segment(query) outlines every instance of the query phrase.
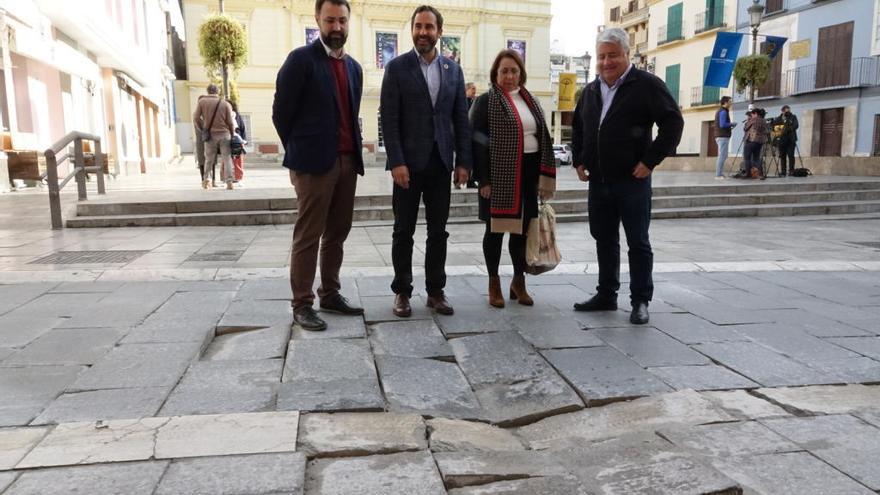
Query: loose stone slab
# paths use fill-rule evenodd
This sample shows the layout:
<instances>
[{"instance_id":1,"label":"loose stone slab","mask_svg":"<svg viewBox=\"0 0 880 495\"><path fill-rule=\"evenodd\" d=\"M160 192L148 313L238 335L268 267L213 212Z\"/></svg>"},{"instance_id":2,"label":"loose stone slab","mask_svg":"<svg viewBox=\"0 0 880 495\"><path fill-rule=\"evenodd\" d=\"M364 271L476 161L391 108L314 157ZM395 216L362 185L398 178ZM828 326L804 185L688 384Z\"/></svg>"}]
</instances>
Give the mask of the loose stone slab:
<instances>
[{"instance_id":1,"label":"loose stone slab","mask_svg":"<svg viewBox=\"0 0 880 495\"><path fill-rule=\"evenodd\" d=\"M841 379L833 375L813 370L805 365L774 352L758 344L749 342L734 342L730 343L713 343L696 345L695 349L756 382L762 385L773 387L820 384L840 383Z\"/></svg>"},{"instance_id":2,"label":"loose stone slab","mask_svg":"<svg viewBox=\"0 0 880 495\"><path fill-rule=\"evenodd\" d=\"M544 477L502 481L481 485L452 489L448 491L449 495L502 495L519 494L564 495L592 495L596 493L587 489L574 476L549 476Z\"/></svg>"},{"instance_id":3,"label":"loose stone slab","mask_svg":"<svg viewBox=\"0 0 880 495\"><path fill-rule=\"evenodd\" d=\"M549 476L564 476L570 473L563 468L557 460L545 453L532 451L519 451L517 452L442 452L434 454L434 458L439 468L446 486L450 488L455 488L473 485L477 485L509 479Z\"/></svg>"},{"instance_id":4,"label":"loose stone slab","mask_svg":"<svg viewBox=\"0 0 880 495\"><path fill-rule=\"evenodd\" d=\"M184 493L197 493L217 495L260 494L282 494L302 495L304 487L306 456L301 453L275 453L184 459L173 461L156 489L155 495L176 495Z\"/></svg>"},{"instance_id":5,"label":"loose stone slab","mask_svg":"<svg viewBox=\"0 0 880 495\"><path fill-rule=\"evenodd\" d=\"M747 337L732 330L738 326L720 326L697 316L687 313L655 314L651 313L650 325L684 344L693 344L715 342L747 341Z\"/></svg>"},{"instance_id":6,"label":"loose stone slab","mask_svg":"<svg viewBox=\"0 0 880 495\"><path fill-rule=\"evenodd\" d=\"M364 311L364 320L369 324L390 321L409 321L419 319L425 320L433 318L432 314L429 309L425 307L425 300L422 296L414 294L410 301L412 311L412 315L408 318L399 318L393 314L394 295L382 296L362 296L361 300Z\"/></svg>"},{"instance_id":7,"label":"loose stone slab","mask_svg":"<svg viewBox=\"0 0 880 495\"><path fill-rule=\"evenodd\" d=\"M593 332L589 332L582 329L580 323L570 315L564 315L558 312L548 314L531 314L520 315L513 319L513 324L522 337L537 349L551 349L601 346L605 344Z\"/></svg>"},{"instance_id":8,"label":"loose stone slab","mask_svg":"<svg viewBox=\"0 0 880 495\"><path fill-rule=\"evenodd\" d=\"M679 447L704 456L720 458L743 455L758 455L775 453L799 451L803 449L760 423L752 421L692 426L682 426L662 428L657 431L659 435Z\"/></svg>"},{"instance_id":9,"label":"loose stone slab","mask_svg":"<svg viewBox=\"0 0 880 495\"><path fill-rule=\"evenodd\" d=\"M255 280L248 280L243 283L237 294L237 298L241 300L279 300L290 301L292 298L291 287L289 278L285 277L283 278L263 278Z\"/></svg>"},{"instance_id":10,"label":"loose stone slab","mask_svg":"<svg viewBox=\"0 0 880 495\"><path fill-rule=\"evenodd\" d=\"M600 329L595 331L596 335L602 340L626 355L643 367L678 366L710 364L708 358L694 351L657 330L652 328L632 328L630 329Z\"/></svg>"},{"instance_id":11,"label":"loose stone slab","mask_svg":"<svg viewBox=\"0 0 880 495\"><path fill-rule=\"evenodd\" d=\"M21 368L0 368L0 397L4 397L0 404L0 426L13 426L24 425L28 423L68 386L74 381L81 372L87 368L80 366L41 366Z\"/></svg>"},{"instance_id":12,"label":"loose stone slab","mask_svg":"<svg viewBox=\"0 0 880 495\"><path fill-rule=\"evenodd\" d=\"M480 417L481 408L476 396L461 371L456 364L425 359L390 356L379 356L377 362L384 393L391 410L397 412L414 412L424 415L469 418Z\"/></svg>"},{"instance_id":13,"label":"loose stone slab","mask_svg":"<svg viewBox=\"0 0 880 495\"><path fill-rule=\"evenodd\" d=\"M880 404L880 386L870 386L854 384L842 386L817 386L790 388L758 389L757 393L781 405L813 414L845 414L864 410L877 409Z\"/></svg>"},{"instance_id":14,"label":"loose stone slab","mask_svg":"<svg viewBox=\"0 0 880 495\"><path fill-rule=\"evenodd\" d=\"M229 306L217 325L217 330L221 332L243 328L257 328L290 325L293 318L291 305L289 300L235 300Z\"/></svg>"},{"instance_id":15,"label":"loose stone slab","mask_svg":"<svg viewBox=\"0 0 880 495\"><path fill-rule=\"evenodd\" d=\"M61 329L48 332L5 361L3 365L17 365L21 366L36 365L88 365L96 363L102 356L108 352L123 335L124 331L120 329Z\"/></svg>"},{"instance_id":16,"label":"loose stone slab","mask_svg":"<svg viewBox=\"0 0 880 495\"><path fill-rule=\"evenodd\" d=\"M763 421L769 428L790 439L829 464L875 491L880 489L880 473L877 468L877 459L880 459L880 429L865 423L849 414L813 417L776 419Z\"/></svg>"},{"instance_id":17,"label":"loose stone slab","mask_svg":"<svg viewBox=\"0 0 880 495\"><path fill-rule=\"evenodd\" d=\"M45 436L49 429L44 427L31 427L29 428L0 428L0 471L12 470L18 462Z\"/></svg>"},{"instance_id":18,"label":"loose stone slab","mask_svg":"<svg viewBox=\"0 0 880 495\"><path fill-rule=\"evenodd\" d=\"M153 456L156 430L168 422L170 418L144 418L139 420L113 420L100 423L92 422L81 422L60 424L45 437L16 467L17 469L84 464L145 460Z\"/></svg>"},{"instance_id":19,"label":"loose stone slab","mask_svg":"<svg viewBox=\"0 0 880 495\"><path fill-rule=\"evenodd\" d=\"M453 352L440 329L432 320L415 320L413 321L390 322L373 325L371 329L371 340L373 344L373 352L377 355L383 355L418 358L449 358L453 357Z\"/></svg>"},{"instance_id":20,"label":"loose stone slab","mask_svg":"<svg viewBox=\"0 0 880 495\"><path fill-rule=\"evenodd\" d=\"M173 320L149 321L135 327L122 339L122 344L157 343L197 343L201 346L206 345L215 336L216 321L206 322L197 322Z\"/></svg>"},{"instance_id":21,"label":"loose stone slab","mask_svg":"<svg viewBox=\"0 0 880 495\"><path fill-rule=\"evenodd\" d=\"M725 368L712 364L700 366L678 366L651 368L647 370L675 389L716 390L758 388L758 384Z\"/></svg>"},{"instance_id":22,"label":"loose stone slab","mask_svg":"<svg viewBox=\"0 0 880 495\"><path fill-rule=\"evenodd\" d=\"M155 459L280 452L295 452L299 414L295 411L277 412L173 417L158 432L155 441Z\"/></svg>"},{"instance_id":23,"label":"loose stone slab","mask_svg":"<svg viewBox=\"0 0 880 495\"><path fill-rule=\"evenodd\" d=\"M274 409L276 392L279 384L283 362L279 359L258 361L216 361L198 362L191 365L160 411L161 416L174 416L196 414L215 414L265 411Z\"/></svg>"},{"instance_id":24,"label":"loose stone slab","mask_svg":"<svg viewBox=\"0 0 880 495\"><path fill-rule=\"evenodd\" d=\"M525 449L522 443L513 433L508 430L478 422L448 419L444 418L435 418L427 421L430 440L430 448L432 452L458 452L481 451L520 451Z\"/></svg>"},{"instance_id":25,"label":"loose stone slab","mask_svg":"<svg viewBox=\"0 0 880 495\"><path fill-rule=\"evenodd\" d=\"M67 393L63 394L51 403L31 424L36 425L88 421L141 418L154 416L170 393L171 387L153 387L149 388L113 389Z\"/></svg>"},{"instance_id":26,"label":"loose stone slab","mask_svg":"<svg viewBox=\"0 0 880 495\"><path fill-rule=\"evenodd\" d=\"M327 324L327 330L318 332L304 330L298 325L293 325L293 339L300 340L343 339L361 339L366 337L366 325L362 316L352 316L335 314L321 311L319 315Z\"/></svg>"},{"instance_id":27,"label":"loose stone slab","mask_svg":"<svg viewBox=\"0 0 880 495\"><path fill-rule=\"evenodd\" d=\"M97 495L151 495L167 467L168 461L152 461L114 464L100 464L85 466L45 469L23 472L3 495L63 495L74 493Z\"/></svg>"},{"instance_id":28,"label":"loose stone slab","mask_svg":"<svg viewBox=\"0 0 880 495\"><path fill-rule=\"evenodd\" d=\"M783 409L763 399L754 396L743 390L734 390L730 391L713 391L703 392L701 395L726 412L740 419L758 419L780 417L787 417L791 415Z\"/></svg>"},{"instance_id":29,"label":"loose stone slab","mask_svg":"<svg viewBox=\"0 0 880 495\"><path fill-rule=\"evenodd\" d=\"M455 314L450 316L438 316L436 320L444 334L448 338L459 336L491 333L498 332L506 332L513 329L512 321L504 311L484 305L460 305L455 305Z\"/></svg>"},{"instance_id":30,"label":"loose stone slab","mask_svg":"<svg viewBox=\"0 0 880 495\"><path fill-rule=\"evenodd\" d=\"M183 373L199 352L201 346L196 343L180 343L178 344L135 344L121 345L112 349L104 358L78 378L68 391L78 391L100 389L158 387L175 385Z\"/></svg>"},{"instance_id":31,"label":"loose stone slab","mask_svg":"<svg viewBox=\"0 0 880 495\"><path fill-rule=\"evenodd\" d=\"M562 449L568 446L577 446L584 442L616 437L625 434L643 431L651 432L663 426L680 424L693 425L734 420L734 417L720 409L697 392L686 390L595 408L590 408L572 413L546 418L536 423L519 428L517 432L532 449Z\"/></svg>"},{"instance_id":32,"label":"loose stone slab","mask_svg":"<svg viewBox=\"0 0 880 495\"><path fill-rule=\"evenodd\" d=\"M847 476L806 452L797 452L754 456L733 457L724 459L714 459L712 465L747 488L763 494L791 493L798 494L870 495L874 493Z\"/></svg>"},{"instance_id":33,"label":"loose stone slab","mask_svg":"<svg viewBox=\"0 0 880 495\"><path fill-rule=\"evenodd\" d=\"M408 452L395 454L337 459L318 459L309 463L306 476L306 493L319 493L325 495L344 495L355 493L393 495L445 495L446 491L433 459L429 452Z\"/></svg>"},{"instance_id":34,"label":"loose stone slab","mask_svg":"<svg viewBox=\"0 0 880 495\"><path fill-rule=\"evenodd\" d=\"M203 354L202 359L206 361L264 360L279 358L283 358L290 339L290 325L283 325L263 329L219 335L214 338Z\"/></svg>"},{"instance_id":35,"label":"loose stone slab","mask_svg":"<svg viewBox=\"0 0 880 495\"><path fill-rule=\"evenodd\" d=\"M303 415L299 426L298 449L311 457L344 457L394 453L406 451L418 451L427 449L425 424L420 415L408 414L368 413L337 413L335 414L311 414Z\"/></svg>"},{"instance_id":36,"label":"loose stone slab","mask_svg":"<svg viewBox=\"0 0 880 495\"><path fill-rule=\"evenodd\" d=\"M609 347L597 347L595 348L550 350L543 353L547 359L576 389L587 404L598 404L616 399L622 399L667 392L673 389L618 351Z\"/></svg>"}]
</instances>

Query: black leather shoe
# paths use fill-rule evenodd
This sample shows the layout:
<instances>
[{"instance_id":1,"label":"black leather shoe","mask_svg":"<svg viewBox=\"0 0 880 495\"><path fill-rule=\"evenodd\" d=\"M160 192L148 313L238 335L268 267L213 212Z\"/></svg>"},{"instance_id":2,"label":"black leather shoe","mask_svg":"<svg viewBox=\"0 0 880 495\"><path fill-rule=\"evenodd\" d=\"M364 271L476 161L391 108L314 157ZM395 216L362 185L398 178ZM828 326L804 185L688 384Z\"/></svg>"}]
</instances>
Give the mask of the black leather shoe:
<instances>
[{"instance_id":1,"label":"black leather shoe","mask_svg":"<svg viewBox=\"0 0 880 495\"><path fill-rule=\"evenodd\" d=\"M409 317L412 315L409 297L403 294L398 294L395 296L395 300L393 308L393 312L395 316L404 318Z\"/></svg>"},{"instance_id":2,"label":"black leather shoe","mask_svg":"<svg viewBox=\"0 0 880 495\"><path fill-rule=\"evenodd\" d=\"M597 294L586 301L574 304L574 310L587 312L594 311L612 311L618 308L616 300L612 299Z\"/></svg>"},{"instance_id":3,"label":"black leather shoe","mask_svg":"<svg viewBox=\"0 0 880 495\"><path fill-rule=\"evenodd\" d=\"M649 320L648 303L643 301L632 302L632 311L630 317L630 323L639 325L646 324L650 321Z\"/></svg>"},{"instance_id":4,"label":"black leather shoe","mask_svg":"<svg viewBox=\"0 0 880 495\"><path fill-rule=\"evenodd\" d=\"M444 315L450 315L454 314L454 309L449 303L444 294L440 293L440 294L432 296L428 296L426 302L426 307L433 309L436 313Z\"/></svg>"},{"instance_id":5,"label":"black leather shoe","mask_svg":"<svg viewBox=\"0 0 880 495\"><path fill-rule=\"evenodd\" d=\"M327 327L326 322L322 320L311 306L304 306L304 307L294 310L294 322L300 326L305 330L310 331L324 331Z\"/></svg>"},{"instance_id":6,"label":"black leather shoe","mask_svg":"<svg viewBox=\"0 0 880 495\"><path fill-rule=\"evenodd\" d=\"M360 307L352 306L346 298L338 293L327 298L321 298L320 305L321 310L346 315L362 315L365 311Z\"/></svg>"}]
</instances>

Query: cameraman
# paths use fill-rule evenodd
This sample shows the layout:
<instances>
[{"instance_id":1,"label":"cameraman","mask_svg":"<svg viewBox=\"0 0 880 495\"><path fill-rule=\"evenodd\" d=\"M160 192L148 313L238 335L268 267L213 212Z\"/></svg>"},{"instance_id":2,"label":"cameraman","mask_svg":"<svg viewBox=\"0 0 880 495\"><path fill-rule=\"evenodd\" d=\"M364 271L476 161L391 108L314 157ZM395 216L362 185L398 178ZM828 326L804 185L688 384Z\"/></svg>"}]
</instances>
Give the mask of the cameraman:
<instances>
[{"instance_id":1,"label":"cameraman","mask_svg":"<svg viewBox=\"0 0 880 495\"><path fill-rule=\"evenodd\" d=\"M795 168L795 158L794 158L797 136L796 132L799 126L797 117L791 111L789 105L784 105L781 109L781 115L774 120L774 126L782 125L782 130L778 139L778 148L780 156L780 176L784 177L788 174L792 174Z\"/></svg>"},{"instance_id":2,"label":"cameraman","mask_svg":"<svg viewBox=\"0 0 880 495\"><path fill-rule=\"evenodd\" d=\"M743 159L747 176L756 176L762 180L766 179L763 169L762 158L762 148L767 140L768 134L768 127L765 119L766 113L763 109L756 108L748 115L748 119L744 125L745 140L744 147L744 157ZM757 169L753 173L752 168Z\"/></svg>"}]
</instances>

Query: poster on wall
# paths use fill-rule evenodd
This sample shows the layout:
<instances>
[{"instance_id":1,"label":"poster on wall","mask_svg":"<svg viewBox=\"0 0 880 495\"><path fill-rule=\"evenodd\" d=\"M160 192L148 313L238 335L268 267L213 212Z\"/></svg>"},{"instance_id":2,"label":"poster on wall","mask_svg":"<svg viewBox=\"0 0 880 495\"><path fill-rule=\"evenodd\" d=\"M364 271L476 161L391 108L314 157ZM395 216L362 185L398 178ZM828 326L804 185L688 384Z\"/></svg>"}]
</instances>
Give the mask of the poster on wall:
<instances>
[{"instance_id":1,"label":"poster on wall","mask_svg":"<svg viewBox=\"0 0 880 495\"><path fill-rule=\"evenodd\" d=\"M507 42L507 48L515 51L519 53L522 59L524 64L526 63L526 40L519 40L509 39Z\"/></svg>"},{"instance_id":2,"label":"poster on wall","mask_svg":"<svg viewBox=\"0 0 880 495\"><path fill-rule=\"evenodd\" d=\"M318 28L306 27L305 30L305 41L306 45L309 45L315 41L319 39L320 32Z\"/></svg>"},{"instance_id":3,"label":"poster on wall","mask_svg":"<svg viewBox=\"0 0 880 495\"><path fill-rule=\"evenodd\" d=\"M461 63L461 37L443 36L441 39L441 55L452 60L460 65Z\"/></svg>"},{"instance_id":4,"label":"poster on wall","mask_svg":"<svg viewBox=\"0 0 880 495\"><path fill-rule=\"evenodd\" d=\"M397 56L397 33L376 33L376 67L379 69L384 69L385 65Z\"/></svg>"}]
</instances>

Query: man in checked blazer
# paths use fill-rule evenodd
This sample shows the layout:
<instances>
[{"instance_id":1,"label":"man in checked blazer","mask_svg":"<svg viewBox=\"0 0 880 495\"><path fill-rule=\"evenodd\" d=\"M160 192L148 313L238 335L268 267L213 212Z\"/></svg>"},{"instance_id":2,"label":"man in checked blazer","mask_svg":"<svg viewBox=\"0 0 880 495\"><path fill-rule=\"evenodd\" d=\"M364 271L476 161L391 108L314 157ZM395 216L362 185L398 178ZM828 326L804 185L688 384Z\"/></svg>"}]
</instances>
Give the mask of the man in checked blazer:
<instances>
[{"instance_id":1,"label":"man in checked blazer","mask_svg":"<svg viewBox=\"0 0 880 495\"><path fill-rule=\"evenodd\" d=\"M320 247L321 284L318 290L321 310L350 315L361 315L364 309L352 305L340 293L339 273L343 259L343 245L351 228L357 177L365 172L361 152L362 139L358 119L363 83L362 67L344 50L350 16L350 6L347 0L317 0L315 10L320 32L318 40L292 51L278 73L272 113L273 122L285 149L283 165L290 170L290 179L296 190L298 215L294 228L290 274L294 322L306 330L317 331L326 329L326 324L312 308L315 296L312 291Z\"/></svg>"},{"instance_id":2,"label":"man in checked blazer","mask_svg":"<svg viewBox=\"0 0 880 495\"><path fill-rule=\"evenodd\" d=\"M414 49L395 58L386 65L381 91L380 110L383 134L387 157L386 169L390 170L394 181L392 202L395 217L392 246L392 257L395 275L391 287L395 295L394 314L400 317L411 316L413 235L415 231L420 201L424 200L427 228L425 259L427 306L440 314L452 314L453 310L443 293L446 282L445 266L448 234L446 228L450 203L450 174L455 170L455 185L466 183L472 166L470 133L464 80L461 68L452 60L440 55L436 45L442 34L443 18L438 10L425 4L415 9L410 21Z\"/></svg>"}]
</instances>

